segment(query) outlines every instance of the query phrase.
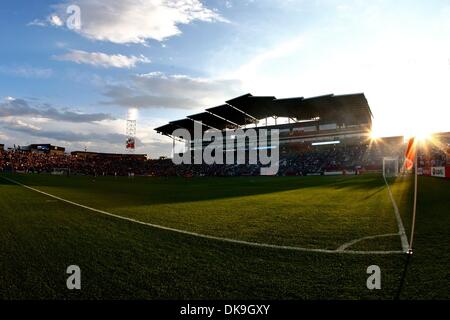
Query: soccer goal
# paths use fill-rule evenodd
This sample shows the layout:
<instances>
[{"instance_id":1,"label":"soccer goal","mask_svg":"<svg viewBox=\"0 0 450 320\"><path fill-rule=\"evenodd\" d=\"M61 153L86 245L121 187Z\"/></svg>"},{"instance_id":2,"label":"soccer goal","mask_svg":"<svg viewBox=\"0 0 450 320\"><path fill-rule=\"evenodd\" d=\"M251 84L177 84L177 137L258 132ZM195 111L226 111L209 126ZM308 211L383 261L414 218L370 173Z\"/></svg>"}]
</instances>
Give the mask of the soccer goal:
<instances>
[{"instance_id":1,"label":"soccer goal","mask_svg":"<svg viewBox=\"0 0 450 320\"><path fill-rule=\"evenodd\" d=\"M399 173L399 162L398 158L390 157L384 157L383 160L383 176L386 177L397 177Z\"/></svg>"}]
</instances>

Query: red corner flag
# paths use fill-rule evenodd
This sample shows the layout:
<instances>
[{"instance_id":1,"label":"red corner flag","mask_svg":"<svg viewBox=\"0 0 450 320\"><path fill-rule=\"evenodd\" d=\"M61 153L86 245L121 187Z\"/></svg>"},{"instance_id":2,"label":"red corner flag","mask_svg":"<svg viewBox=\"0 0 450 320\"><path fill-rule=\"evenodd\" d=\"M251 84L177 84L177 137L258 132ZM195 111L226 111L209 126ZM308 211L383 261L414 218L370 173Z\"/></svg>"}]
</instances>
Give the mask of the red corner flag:
<instances>
[{"instance_id":1,"label":"red corner flag","mask_svg":"<svg viewBox=\"0 0 450 320\"><path fill-rule=\"evenodd\" d=\"M413 137L411 137L408 143L408 145L405 156L406 156L405 163L405 167L407 170L411 170L413 167L415 159L416 148L415 143L415 138Z\"/></svg>"}]
</instances>

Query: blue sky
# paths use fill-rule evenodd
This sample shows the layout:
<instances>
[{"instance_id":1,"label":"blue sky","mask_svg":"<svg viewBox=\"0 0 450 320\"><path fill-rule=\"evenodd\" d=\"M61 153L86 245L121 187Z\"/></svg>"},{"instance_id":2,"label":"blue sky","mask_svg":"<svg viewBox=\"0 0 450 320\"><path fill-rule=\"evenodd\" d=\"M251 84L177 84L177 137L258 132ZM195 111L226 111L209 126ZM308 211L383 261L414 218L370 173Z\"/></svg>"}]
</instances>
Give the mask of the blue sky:
<instances>
[{"instance_id":1,"label":"blue sky","mask_svg":"<svg viewBox=\"0 0 450 320\"><path fill-rule=\"evenodd\" d=\"M91 150L124 152L125 119L129 108L138 107L138 151L154 156L170 154L170 140L155 133L152 128L221 103L227 99L249 92L255 95L273 95L281 97L364 92L375 116L374 129L378 135L410 134L427 131L449 131L450 99L448 94L450 82L450 2L438 0L431 1L294 0L275 1L263 0L220 0L210 1L188 0L122 0L24 1L2 1L0 8L0 142L8 145L48 142L66 146L70 150L87 148ZM71 16L65 11L71 4L80 7L80 28L71 30L66 23Z\"/></svg>"}]
</instances>

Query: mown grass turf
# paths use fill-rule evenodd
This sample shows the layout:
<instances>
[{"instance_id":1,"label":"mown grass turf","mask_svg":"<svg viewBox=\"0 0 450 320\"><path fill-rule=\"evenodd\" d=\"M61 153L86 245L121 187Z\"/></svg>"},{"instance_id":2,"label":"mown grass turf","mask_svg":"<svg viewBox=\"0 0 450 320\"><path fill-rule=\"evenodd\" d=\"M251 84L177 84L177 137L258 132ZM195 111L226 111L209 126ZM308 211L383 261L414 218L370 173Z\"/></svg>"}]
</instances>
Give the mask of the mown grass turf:
<instances>
[{"instance_id":1,"label":"mown grass turf","mask_svg":"<svg viewBox=\"0 0 450 320\"><path fill-rule=\"evenodd\" d=\"M404 257L400 255L382 256L367 255L362 256L297 252L257 248L202 239L130 223L91 212L47 197L0 179L0 299L42 298L73 298L93 299L102 298L151 299L204 298L209 299L245 298L318 299L342 298L391 299L396 295L403 270ZM363 189L368 200L382 193L389 200L377 177L347 178L298 178L178 179L136 179L132 181L110 178L95 179L82 177L13 176L18 180L41 189L97 208L132 215L125 207L135 202L134 208L164 205L171 209L170 214L160 208L160 216L167 217L165 225L177 220L171 216L186 220L177 225L191 228L202 221L196 214L191 222L186 214L178 213L185 203L209 202L212 209L238 197L244 203L246 197L264 209L264 200L274 215L278 213L274 204L284 204L272 194L292 193L290 197L297 197L302 189L331 188L338 194L342 189L351 194ZM421 179L422 187L417 227L416 252L412 259L401 298L449 298L448 246L449 224L448 182L436 179ZM410 182L397 180L392 186L407 227L410 202ZM72 263L82 268L82 291L67 291L65 268ZM382 268L382 290L371 291L366 288L366 268L374 263ZM366 210L370 217L357 216L358 223L347 222L344 232L353 226L359 231L351 231L357 236L368 229L365 225L379 221ZM326 239L312 232L309 245L334 246L333 239L320 243L316 239ZM327 232L332 238L331 228L339 233L340 225L336 222L327 228L320 222L316 232ZM270 222L286 230L285 220L267 220L263 221L265 230ZM300 237L282 237L280 232L269 240L308 240ZM393 222L374 227L375 232L387 233ZM173 186L186 185L186 191L180 194L174 193ZM144 211L133 217L156 218L157 212L149 215ZM388 218L386 209L381 209L381 216ZM338 237L353 239L353 234L344 237L342 231ZM227 226L229 219L222 223L219 218L219 225ZM230 234L239 238L242 231ZM365 207L349 205L348 209ZM218 187L233 189L225 192ZM211 233L221 228L211 230L204 228ZM400 249L399 239L394 240ZM394 220L391 206L390 218Z\"/></svg>"},{"instance_id":2,"label":"mown grass turf","mask_svg":"<svg viewBox=\"0 0 450 320\"><path fill-rule=\"evenodd\" d=\"M37 186L41 190L89 206L142 221L214 236L257 242L333 250L345 243L362 237L397 232L398 228L391 203L382 177L377 174L358 177L266 177L169 179L143 177L134 179L106 177L92 178L80 177L22 176L16 177L24 184ZM385 247L392 251L401 249L399 237L384 240ZM379 250L368 241L358 244L368 250Z\"/></svg>"},{"instance_id":3,"label":"mown grass turf","mask_svg":"<svg viewBox=\"0 0 450 320\"><path fill-rule=\"evenodd\" d=\"M405 286L406 290L402 293L402 298L411 299L417 298L438 299L450 299L450 181L437 178L425 177L419 177L418 184L418 201L417 206L416 229L415 235L413 243L414 251L405 281ZM408 188L406 192L400 194L397 189L394 193L396 200L402 208L412 208L413 188ZM403 210L404 222L409 236L411 225L411 212ZM404 184L409 184L408 180L397 179L393 185Z\"/></svg>"}]
</instances>

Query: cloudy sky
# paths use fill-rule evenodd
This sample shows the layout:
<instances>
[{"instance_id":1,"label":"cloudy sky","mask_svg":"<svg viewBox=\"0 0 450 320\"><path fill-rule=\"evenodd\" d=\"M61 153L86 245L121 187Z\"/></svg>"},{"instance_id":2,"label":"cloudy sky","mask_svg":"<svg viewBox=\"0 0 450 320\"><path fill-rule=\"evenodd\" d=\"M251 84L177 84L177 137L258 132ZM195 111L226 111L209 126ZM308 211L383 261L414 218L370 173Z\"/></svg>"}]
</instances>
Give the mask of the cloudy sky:
<instances>
[{"instance_id":1,"label":"cloudy sky","mask_svg":"<svg viewBox=\"0 0 450 320\"><path fill-rule=\"evenodd\" d=\"M0 142L9 146L46 142L66 146L69 150L82 149L115 152L124 152L125 121L129 107L139 108L137 129L138 151L153 156L170 155L171 141L155 133L153 129L165 123L219 104L228 99L246 93L283 97L364 92L374 113L374 129L378 135L410 134L419 131L450 131L450 2L442 0L346 0L101 0L37 1L19 0L3 0L0 6ZM73 5L80 7L80 20L75 13Z\"/></svg>"}]
</instances>

